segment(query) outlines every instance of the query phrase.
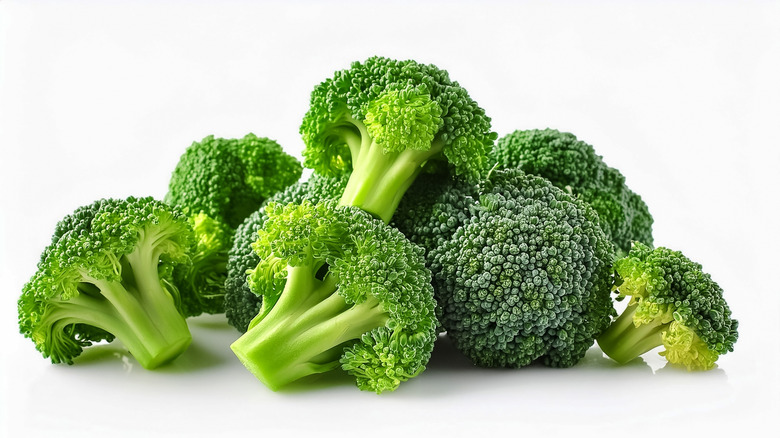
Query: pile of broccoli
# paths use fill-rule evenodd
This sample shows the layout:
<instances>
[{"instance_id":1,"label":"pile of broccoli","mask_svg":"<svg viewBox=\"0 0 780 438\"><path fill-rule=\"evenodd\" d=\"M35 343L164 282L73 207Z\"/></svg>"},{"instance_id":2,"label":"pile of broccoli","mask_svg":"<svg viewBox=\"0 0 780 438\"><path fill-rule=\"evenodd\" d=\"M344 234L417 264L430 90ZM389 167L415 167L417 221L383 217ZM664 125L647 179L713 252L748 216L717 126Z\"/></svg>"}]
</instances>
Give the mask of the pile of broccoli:
<instances>
[{"instance_id":1,"label":"pile of broccoli","mask_svg":"<svg viewBox=\"0 0 780 438\"><path fill-rule=\"evenodd\" d=\"M174 167L165 198L101 199L77 209L54 226L53 237L18 302L20 331L53 363L76 363L82 350L94 343L118 340L145 369L160 367L184 353L192 340L186 319L204 313L222 315L238 332L230 348L250 372L273 391L324 373L343 372L352 376L358 388L379 393L393 390L424 371L439 339L445 336L478 367L520 368L535 364L559 368L575 366L596 343L614 361L624 364L658 347L668 362L692 370L712 369L720 356L734 350L738 326L717 283L700 266L677 250L653 246L653 218L643 199L628 187L624 174L607 164L591 145L558 130L518 130L498 138L485 111L444 69L414 61L373 57L338 71L315 87L299 130L305 145L301 163L273 140L251 134L235 139L208 137L187 147ZM631 297L619 316L614 302ZM302 179L303 167L312 171Z\"/></svg>"}]
</instances>

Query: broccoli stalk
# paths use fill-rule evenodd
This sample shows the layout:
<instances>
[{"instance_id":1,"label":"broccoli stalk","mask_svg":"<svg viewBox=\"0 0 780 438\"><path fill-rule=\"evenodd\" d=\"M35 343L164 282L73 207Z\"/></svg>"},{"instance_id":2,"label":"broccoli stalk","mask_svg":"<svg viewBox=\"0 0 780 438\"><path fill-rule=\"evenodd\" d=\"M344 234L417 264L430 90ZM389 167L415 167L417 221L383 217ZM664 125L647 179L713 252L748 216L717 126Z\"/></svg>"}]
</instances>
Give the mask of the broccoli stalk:
<instances>
[{"instance_id":1,"label":"broccoli stalk","mask_svg":"<svg viewBox=\"0 0 780 438\"><path fill-rule=\"evenodd\" d=\"M688 370L704 370L713 368L719 356L733 350L737 337L738 322L731 318L731 312L724 298L722 289L706 274L702 272L702 267L679 252L662 247L653 249L636 241L627 256L615 262L616 282L614 287L620 298L631 297L626 309L598 338L598 343L605 354L622 365L657 347L664 346L665 350L660 353L668 362L685 366Z\"/></svg>"},{"instance_id":2,"label":"broccoli stalk","mask_svg":"<svg viewBox=\"0 0 780 438\"><path fill-rule=\"evenodd\" d=\"M379 301L371 296L363 302L350 305L336 293L338 282L333 274L324 281L315 278L315 273L311 267L291 267L280 300L267 315L254 321L249 328L249 332L273 333L273 336L263 337L243 336L232 347L240 359L265 385L274 390L308 375L329 371L339 366L345 344L376 327L384 326L388 319Z\"/></svg>"},{"instance_id":3,"label":"broccoli stalk","mask_svg":"<svg viewBox=\"0 0 780 438\"><path fill-rule=\"evenodd\" d=\"M21 332L33 340L38 350L55 363L72 363L85 347L97 341L119 339L145 369L156 368L181 354L191 343L191 335L181 310L181 299L171 281L171 267L187 262L192 233L185 218L164 204L149 198L124 200L102 200L78 210L58 224L52 244L45 250L38 271L25 286L19 301L19 320Z\"/></svg>"},{"instance_id":4,"label":"broccoli stalk","mask_svg":"<svg viewBox=\"0 0 780 438\"><path fill-rule=\"evenodd\" d=\"M487 170L487 155L496 137L490 130L490 120L462 87L449 79L447 72L430 65L373 57L362 63L353 63L350 69L337 72L333 77L318 85L312 93L310 108L303 121L301 131L306 147L304 151L304 165L326 175L350 174L350 178L341 199L341 204L359 207L388 223L404 194L421 172L441 172L449 166L456 177L476 182Z\"/></svg>"},{"instance_id":5,"label":"broccoli stalk","mask_svg":"<svg viewBox=\"0 0 780 438\"><path fill-rule=\"evenodd\" d=\"M304 377L340 368L355 376L358 388L379 393L396 389L398 385L423 371L431 353L436 336L435 306L429 271L425 268L420 248L410 243L396 230L354 207L337 206L336 201L324 201L315 205L305 200L302 204L270 204L266 210L268 217L254 247L261 259L256 268L250 272L248 282L252 291L264 295L260 314L251 321L248 331L230 346L242 363L273 391Z\"/></svg>"}]
</instances>

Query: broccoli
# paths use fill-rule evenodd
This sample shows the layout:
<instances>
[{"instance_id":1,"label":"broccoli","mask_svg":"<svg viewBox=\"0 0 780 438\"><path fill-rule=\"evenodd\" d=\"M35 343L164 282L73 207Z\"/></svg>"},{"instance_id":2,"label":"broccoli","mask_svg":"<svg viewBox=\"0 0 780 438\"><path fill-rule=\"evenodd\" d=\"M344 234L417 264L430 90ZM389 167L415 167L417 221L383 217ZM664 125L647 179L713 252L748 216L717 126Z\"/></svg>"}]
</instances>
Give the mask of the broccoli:
<instances>
[{"instance_id":1,"label":"broccoli","mask_svg":"<svg viewBox=\"0 0 780 438\"><path fill-rule=\"evenodd\" d=\"M478 366L517 368L541 359L546 366L567 367L575 365L593 344L595 339L609 324L614 311L610 295L613 246L598 224L598 217L590 206L553 185L543 178L526 174L518 169L494 170L482 186L475 214L448 239L432 251L432 271L437 301L442 308L442 323L454 345Z\"/></svg>"},{"instance_id":2,"label":"broccoli","mask_svg":"<svg viewBox=\"0 0 780 438\"><path fill-rule=\"evenodd\" d=\"M272 140L249 134L240 139L225 139L208 136L199 143L195 142L185 150L172 174L165 201L182 209L189 217L196 236L196 247L193 253L193 263L177 268L174 272L176 283L187 293L196 298L184 310L186 315L195 316L203 312L213 314L223 312L228 255L236 227L252 212L258 209L268 197L294 183L300 178L302 171L299 161L284 152L280 145Z\"/></svg>"},{"instance_id":3,"label":"broccoli","mask_svg":"<svg viewBox=\"0 0 780 438\"><path fill-rule=\"evenodd\" d=\"M398 385L422 372L429 359L437 334L430 272L425 268L421 248L411 243L398 231L356 207L338 206L334 199L313 204L307 201L297 204L269 204L266 209L267 218L253 247L262 260L251 272L248 280L251 290L263 295L261 310L249 325L248 331L230 346L246 367L270 389L275 390L301 378L341 368L356 378L358 388L379 393L396 389Z\"/></svg>"},{"instance_id":4,"label":"broccoli","mask_svg":"<svg viewBox=\"0 0 780 438\"><path fill-rule=\"evenodd\" d=\"M258 232L262 227L266 219L265 205L247 217L243 223L237 228L229 254L227 266L227 278L225 282L225 313L228 323L243 333L247 330L249 323L258 314L262 301L262 297L252 292L247 283L247 272L259 264L260 258L252 248L252 244L257 240ZM333 199L338 199L343 191L347 181L345 176L332 178L313 173L307 181L301 181L270 197L266 203L274 202L282 204L293 203L299 203L305 200L315 204L322 200Z\"/></svg>"},{"instance_id":5,"label":"broccoli","mask_svg":"<svg viewBox=\"0 0 780 438\"><path fill-rule=\"evenodd\" d=\"M407 189L422 171L436 173L450 168L456 177L474 181L483 176L487 169L487 156L497 135L490 131L490 118L457 82L451 81L447 72L432 65L424 65L411 60L400 61L379 57L372 57L362 63L356 62L315 87L311 95L310 108L304 117L300 130L306 147L303 152L304 165L328 176L350 174L348 183L340 200L341 204L356 206L375 215L388 223Z\"/></svg>"},{"instance_id":6,"label":"broccoli","mask_svg":"<svg viewBox=\"0 0 780 438\"><path fill-rule=\"evenodd\" d=\"M624 311L597 340L600 347L605 354L621 364L626 363L652 349L663 345L664 349L660 354L670 363L682 365L689 370L705 370L713 368L718 357L732 350L737 338L738 321L731 318L731 312L723 296L723 291L710 275L703 272L701 265L692 261L680 252L661 247L654 249L637 241L626 257L616 261L614 265L616 276L614 287L621 299L627 296L631 297Z\"/></svg>"},{"instance_id":7,"label":"broccoli","mask_svg":"<svg viewBox=\"0 0 780 438\"><path fill-rule=\"evenodd\" d=\"M478 185L435 175L424 174L419 176L404 196L400 203L391 223L395 227L414 243L423 247L426 251L426 257L444 241L449 239L455 231L461 226L472 216L478 197Z\"/></svg>"},{"instance_id":8,"label":"broccoli","mask_svg":"<svg viewBox=\"0 0 780 438\"><path fill-rule=\"evenodd\" d=\"M37 349L54 363L71 363L85 348L99 341L119 339L144 368L152 369L174 359L190 345L191 335L181 310L183 302L189 297L180 295L173 283L171 272L173 267L188 263L193 234L186 217L165 203L149 198L131 198L125 200L104 199L80 208L60 221L56 226L51 243L43 252L37 271L23 289L18 305L20 332L34 342Z\"/></svg>"},{"instance_id":9,"label":"broccoli","mask_svg":"<svg viewBox=\"0 0 780 438\"><path fill-rule=\"evenodd\" d=\"M616 258L630 251L632 241L639 241L651 246L653 242L652 232L653 218L641 197L627 187L624 176L616 169L609 167L590 145L577 139L573 134L560 132L552 129L538 130L516 131L499 139L491 154L497 165L507 168L519 168L528 173L546 178L556 186L579 196L596 210L602 227L615 244L617 251Z\"/></svg>"}]
</instances>

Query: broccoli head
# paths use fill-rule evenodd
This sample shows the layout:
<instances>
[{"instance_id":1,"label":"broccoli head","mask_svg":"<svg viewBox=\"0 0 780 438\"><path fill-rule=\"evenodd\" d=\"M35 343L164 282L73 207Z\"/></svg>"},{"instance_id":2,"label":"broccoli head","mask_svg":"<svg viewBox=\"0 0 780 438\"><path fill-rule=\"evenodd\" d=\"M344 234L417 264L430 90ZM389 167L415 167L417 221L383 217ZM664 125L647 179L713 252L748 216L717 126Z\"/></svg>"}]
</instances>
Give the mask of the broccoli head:
<instances>
[{"instance_id":1,"label":"broccoli head","mask_svg":"<svg viewBox=\"0 0 780 438\"><path fill-rule=\"evenodd\" d=\"M225 314L229 324L241 332L246 332L250 322L259 312L262 302L262 296L252 292L247 283L247 272L257 266L260 261L259 257L252 248L252 244L257 240L258 234L267 217L264 206L250 215L236 230L229 254L227 268L227 278L225 282ZM338 200L347 182L346 176L336 177L328 177L313 173L307 181L300 181L279 192L268 199L267 203L274 202L279 204L300 203L305 200L315 204L324 200Z\"/></svg>"},{"instance_id":2,"label":"broccoli head","mask_svg":"<svg viewBox=\"0 0 780 438\"><path fill-rule=\"evenodd\" d=\"M599 216L601 226L616 245L619 254L625 254L630 250L632 241L639 241L649 245L653 244L652 231L653 218L641 197L627 187L624 176L616 169L608 166L589 144L579 140L572 134L551 129L516 131L499 139L492 153L495 162L500 166L506 168L519 168L528 173L546 178L558 187L567 190L580 197L594 208Z\"/></svg>"},{"instance_id":3,"label":"broccoli head","mask_svg":"<svg viewBox=\"0 0 780 438\"><path fill-rule=\"evenodd\" d=\"M437 334L430 272L425 268L421 248L411 243L398 231L356 207L338 206L336 201L323 201L316 204L304 201L299 204L269 204L266 210L267 218L253 247L261 259L248 278L250 289L263 296L262 307L246 332L230 346L243 364L268 387L275 390L303 377L341 368L356 378L358 388L379 393L396 389L398 385L423 371L429 359Z\"/></svg>"},{"instance_id":4,"label":"broccoli head","mask_svg":"<svg viewBox=\"0 0 780 438\"><path fill-rule=\"evenodd\" d=\"M300 130L306 147L303 153L305 166L328 176L349 174L350 178L341 198L341 204L360 207L385 221L389 222L401 198L420 172L440 172L448 168L457 177L475 181L487 171L487 156L497 135L490 130L490 120L462 86L450 80L448 73L433 65L421 64L411 60L401 61L373 56L364 62L354 62L349 69L339 71L316 87L311 94L310 108L303 120Z\"/></svg>"},{"instance_id":5,"label":"broccoli head","mask_svg":"<svg viewBox=\"0 0 780 438\"><path fill-rule=\"evenodd\" d=\"M594 340L609 324L613 309L610 294L613 246L598 224L598 217L590 206L539 177L525 174L517 169L493 171L483 186L474 215L447 240L432 251L432 268L437 301L442 308L442 323L456 347L478 365L485 367L522 367L538 359L548 366L567 367L576 364L593 344Z\"/></svg>"},{"instance_id":6,"label":"broccoli head","mask_svg":"<svg viewBox=\"0 0 780 438\"><path fill-rule=\"evenodd\" d=\"M166 204L149 198L129 198L125 200L105 199L80 208L60 221L55 229L52 243L44 250L36 273L24 287L18 302L20 332L34 342L38 350L54 363L71 363L88 346L95 342L119 339L142 366L151 369L172 360L185 350L191 342L191 335L181 310L189 297L180 295L172 280L172 267L189 263L193 234L186 217Z\"/></svg>"},{"instance_id":7,"label":"broccoli head","mask_svg":"<svg viewBox=\"0 0 780 438\"><path fill-rule=\"evenodd\" d=\"M664 350L660 353L670 363L682 365L689 370L705 370L713 368L719 356L732 351L738 336L738 322L731 317L731 312L723 296L723 291L710 275L703 272L701 265L692 261L680 252L661 247L653 249L637 241L626 257L616 261L614 267L616 278L614 287L620 298L630 297L627 307L621 314L597 340L605 354L620 363L625 363L656 347L663 346Z\"/></svg>"},{"instance_id":8,"label":"broccoli head","mask_svg":"<svg viewBox=\"0 0 780 438\"><path fill-rule=\"evenodd\" d=\"M177 268L174 273L177 284L195 298L184 311L189 317L204 313L220 313L224 311L224 287L227 274L228 253L231 248L234 230L251 212L256 211L265 200L275 193L296 182L301 176L302 168L298 160L284 152L280 145L269 139L249 134L240 139L226 139L210 136L194 143L185 150L172 174L165 201L181 209L188 215L196 236L196 246L193 252L193 263L184 268Z\"/></svg>"}]
</instances>

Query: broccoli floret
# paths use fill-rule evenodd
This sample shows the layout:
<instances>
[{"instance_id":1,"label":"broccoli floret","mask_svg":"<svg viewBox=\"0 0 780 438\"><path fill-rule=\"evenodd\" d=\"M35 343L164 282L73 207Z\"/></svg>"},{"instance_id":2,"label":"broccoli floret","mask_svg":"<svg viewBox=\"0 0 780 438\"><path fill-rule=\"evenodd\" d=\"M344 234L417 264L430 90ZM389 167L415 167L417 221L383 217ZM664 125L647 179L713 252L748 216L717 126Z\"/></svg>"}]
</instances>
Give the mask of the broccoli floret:
<instances>
[{"instance_id":1,"label":"broccoli floret","mask_svg":"<svg viewBox=\"0 0 780 438\"><path fill-rule=\"evenodd\" d=\"M398 385L422 372L429 359L437 334L430 272L425 268L421 248L411 243L398 231L356 207L338 206L336 201L323 201L316 204L305 201L299 204L269 204L266 210L267 218L254 247L261 260L249 277L250 288L264 297L259 315L251 323L247 332L230 346L248 369L270 389L276 390L303 377L341 368L354 376L360 389L379 393L396 389Z\"/></svg>"},{"instance_id":2,"label":"broccoli floret","mask_svg":"<svg viewBox=\"0 0 780 438\"><path fill-rule=\"evenodd\" d=\"M190 301L190 306L184 309L186 315L195 316L204 312L212 314L223 312L228 256L235 229L251 212L256 211L265 200L275 193L296 182L301 177L302 167L298 160L284 152L280 145L269 139L249 134L240 139L226 139L209 136L187 148L181 157L172 175L165 201L181 209L188 215L196 236L196 247L193 253L193 263L184 268L177 268L174 272L176 282L183 292L198 299Z\"/></svg>"},{"instance_id":3,"label":"broccoli floret","mask_svg":"<svg viewBox=\"0 0 780 438\"><path fill-rule=\"evenodd\" d=\"M389 222L401 198L420 172L440 172L448 168L457 177L475 181L484 175L487 168L487 155L496 137L490 130L490 120L462 86L450 80L447 72L433 65L425 65L410 60L400 61L379 57L372 57L362 63L354 62L349 69L339 71L316 87L311 94L310 108L305 116L300 129L306 147L303 153L305 166L328 176L350 174L349 181L340 201L342 205L356 206Z\"/></svg>"},{"instance_id":4,"label":"broccoli floret","mask_svg":"<svg viewBox=\"0 0 780 438\"><path fill-rule=\"evenodd\" d=\"M497 164L505 168L519 168L528 173L546 178L556 186L571 192L580 197L594 208L598 214L602 227L615 244L618 251L617 256L623 255L629 251L633 241L639 241L651 246L653 242L652 231L653 219L646 205L639 195L629 189L621 172L607 165L591 145L579 140L572 134L551 129L516 131L499 139L491 154Z\"/></svg>"},{"instance_id":5,"label":"broccoli floret","mask_svg":"<svg viewBox=\"0 0 780 438\"><path fill-rule=\"evenodd\" d=\"M443 178L438 175L423 174L419 176L407 192L401 201L391 223L395 227L414 243L424 248L427 256L444 241L449 239L455 231L461 226L472 216L478 197L478 185L448 178Z\"/></svg>"},{"instance_id":6,"label":"broccoli floret","mask_svg":"<svg viewBox=\"0 0 780 438\"><path fill-rule=\"evenodd\" d=\"M476 364L485 367L523 367L539 359L549 367L567 367L575 365L593 344L596 336L607 327L614 312L610 295L613 246L598 224L598 217L591 207L542 178L525 174L517 169L495 170L484 184L475 214L447 240L432 251L432 267L437 301L442 308L442 323L455 346Z\"/></svg>"},{"instance_id":7,"label":"broccoli floret","mask_svg":"<svg viewBox=\"0 0 780 438\"><path fill-rule=\"evenodd\" d=\"M71 363L87 347L96 342L119 339L142 366L151 369L170 361L183 352L191 343L191 336L181 309L185 300L173 285L171 271L174 266L188 263L193 234L186 217L168 205L150 198L131 198L125 200L105 199L80 208L60 221L55 229L52 243L44 250L36 273L24 287L18 302L20 332L34 342L37 349L54 363Z\"/></svg>"},{"instance_id":8,"label":"broccoli floret","mask_svg":"<svg viewBox=\"0 0 780 438\"><path fill-rule=\"evenodd\" d=\"M692 261L680 252L661 247L654 249L637 241L626 257L616 261L613 267L616 273L615 288L620 298L631 297L625 310L598 339L599 345L608 356L620 363L625 363L663 344L664 350L660 353L670 363L682 365L689 370L705 370L713 368L719 356L732 351L738 336L738 322L731 317L731 312L723 296L723 291L710 275L703 272L701 265Z\"/></svg>"},{"instance_id":9,"label":"broccoli floret","mask_svg":"<svg viewBox=\"0 0 780 438\"><path fill-rule=\"evenodd\" d=\"M228 322L242 333L246 331L250 322L259 312L262 302L262 297L252 292L247 283L247 272L257 266L260 260L259 256L252 250L252 245L257 239L258 232L262 227L267 217L263 206L248 217L237 229L234 236L233 244L229 253L227 268L227 278L225 282L225 312ZM275 202L280 204L299 203L305 200L315 204L323 200L338 199L342 194L347 181L347 176L335 177L327 177L314 173L305 181L301 181L270 197L267 202Z\"/></svg>"}]
</instances>

